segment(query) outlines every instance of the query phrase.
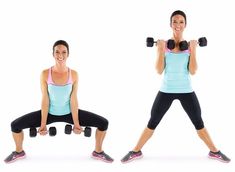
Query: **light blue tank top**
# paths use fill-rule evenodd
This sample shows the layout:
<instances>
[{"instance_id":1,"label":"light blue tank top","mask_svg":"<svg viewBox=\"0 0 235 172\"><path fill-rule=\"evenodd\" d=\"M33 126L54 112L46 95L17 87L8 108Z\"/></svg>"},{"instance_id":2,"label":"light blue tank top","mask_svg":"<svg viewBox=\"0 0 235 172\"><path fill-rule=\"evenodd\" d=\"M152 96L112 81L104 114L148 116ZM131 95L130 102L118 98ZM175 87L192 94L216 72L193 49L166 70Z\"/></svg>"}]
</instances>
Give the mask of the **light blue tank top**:
<instances>
[{"instance_id":1,"label":"light blue tank top","mask_svg":"<svg viewBox=\"0 0 235 172\"><path fill-rule=\"evenodd\" d=\"M57 85L53 82L51 73L52 71L50 67L49 71L47 83L48 84L49 102L49 112L50 114L59 116L64 115L71 113L70 104L70 98L72 90L72 82L71 71L69 68L69 75L67 83L64 85Z\"/></svg>"},{"instance_id":2,"label":"light blue tank top","mask_svg":"<svg viewBox=\"0 0 235 172\"><path fill-rule=\"evenodd\" d=\"M162 85L160 89L161 92L170 93L188 93L193 92L192 86L191 85L191 81L188 69L189 58L190 54L188 50L181 52L174 53L176 52L166 51L165 54L165 68L163 80Z\"/></svg>"}]
</instances>

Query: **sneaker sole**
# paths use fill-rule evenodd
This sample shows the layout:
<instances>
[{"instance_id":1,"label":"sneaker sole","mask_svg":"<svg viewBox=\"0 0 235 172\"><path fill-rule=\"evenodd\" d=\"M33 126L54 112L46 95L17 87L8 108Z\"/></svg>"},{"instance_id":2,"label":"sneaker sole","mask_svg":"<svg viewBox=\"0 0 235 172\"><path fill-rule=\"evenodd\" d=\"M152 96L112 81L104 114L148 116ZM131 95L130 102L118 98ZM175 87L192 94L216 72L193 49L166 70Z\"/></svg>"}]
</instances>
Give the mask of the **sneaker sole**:
<instances>
[{"instance_id":1,"label":"sneaker sole","mask_svg":"<svg viewBox=\"0 0 235 172\"><path fill-rule=\"evenodd\" d=\"M114 161L108 161L98 157L91 155L91 159L92 158L96 160L100 160L107 163L112 163Z\"/></svg>"},{"instance_id":2,"label":"sneaker sole","mask_svg":"<svg viewBox=\"0 0 235 172\"><path fill-rule=\"evenodd\" d=\"M11 161L5 162L7 161L3 161L8 164L9 164L14 162L18 160L26 158L26 155L19 157Z\"/></svg>"},{"instance_id":3,"label":"sneaker sole","mask_svg":"<svg viewBox=\"0 0 235 172\"><path fill-rule=\"evenodd\" d=\"M138 160L144 157L143 156L142 154L141 156L135 157L127 161L121 161L123 164L128 163L134 160Z\"/></svg>"},{"instance_id":4,"label":"sneaker sole","mask_svg":"<svg viewBox=\"0 0 235 172\"><path fill-rule=\"evenodd\" d=\"M214 157L208 155L209 160L210 159L217 160L224 163L229 163L231 161L227 161Z\"/></svg>"}]
</instances>

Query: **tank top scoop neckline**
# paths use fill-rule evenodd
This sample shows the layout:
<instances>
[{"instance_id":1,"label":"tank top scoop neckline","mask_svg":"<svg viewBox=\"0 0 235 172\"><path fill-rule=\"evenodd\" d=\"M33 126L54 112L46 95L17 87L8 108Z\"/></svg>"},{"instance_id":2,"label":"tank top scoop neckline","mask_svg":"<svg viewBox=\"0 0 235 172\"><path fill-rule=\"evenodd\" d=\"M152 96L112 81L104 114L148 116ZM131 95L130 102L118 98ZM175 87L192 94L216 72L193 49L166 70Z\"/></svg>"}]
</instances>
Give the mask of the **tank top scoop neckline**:
<instances>
[{"instance_id":1,"label":"tank top scoop neckline","mask_svg":"<svg viewBox=\"0 0 235 172\"><path fill-rule=\"evenodd\" d=\"M189 49L182 51L175 52L171 50L166 47L165 49L165 53L172 53L176 54L185 53L189 53L190 55L190 50Z\"/></svg>"},{"instance_id":2,"label":"tank top scoop neckline","mask_svg":"<svg viewBox=\"0 0 235 172\"><path fill-rule=\"evenodd\" d=\"M68 70L69 73L67 81L65 84L58 84L54 83L52 76L52 67L50 67L49 70L47 82L48 86L50 83L50 85L61 86L65 86L69 84L72 84L72 79L71 70L69 67Z\"/></svg>"}]
</instances>

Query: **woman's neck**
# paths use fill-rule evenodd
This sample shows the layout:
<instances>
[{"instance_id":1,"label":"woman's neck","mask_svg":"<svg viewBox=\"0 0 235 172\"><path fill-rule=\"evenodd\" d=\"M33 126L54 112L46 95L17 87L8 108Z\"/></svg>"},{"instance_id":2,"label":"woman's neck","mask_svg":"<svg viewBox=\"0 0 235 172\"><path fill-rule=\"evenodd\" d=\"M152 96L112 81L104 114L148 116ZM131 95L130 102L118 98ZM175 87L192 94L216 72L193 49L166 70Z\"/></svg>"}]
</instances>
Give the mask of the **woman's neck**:
<instances>
[{"instance_id":1,"label":"woman's neck","mask_svg":"<svg viewBox=\"0 0 235 172\"><path fill-rule=\"evenodd\" d=\"M59 65L57 64L53 66L53 70L56 72L61 73L67 72L68 68L66 65Z\"/></svg>"},{"instance_id":2,"label":"woman's neck","mask_svg":"<svg viewBox=\"0 0 235 172\"><path fill-rule=\"evenodd\" d=\"M173 34L173 39L174 39L176 43L178 43L183 40L183 35L182 34L178 35L180 34Z\"/></svg>"}]
</instances>

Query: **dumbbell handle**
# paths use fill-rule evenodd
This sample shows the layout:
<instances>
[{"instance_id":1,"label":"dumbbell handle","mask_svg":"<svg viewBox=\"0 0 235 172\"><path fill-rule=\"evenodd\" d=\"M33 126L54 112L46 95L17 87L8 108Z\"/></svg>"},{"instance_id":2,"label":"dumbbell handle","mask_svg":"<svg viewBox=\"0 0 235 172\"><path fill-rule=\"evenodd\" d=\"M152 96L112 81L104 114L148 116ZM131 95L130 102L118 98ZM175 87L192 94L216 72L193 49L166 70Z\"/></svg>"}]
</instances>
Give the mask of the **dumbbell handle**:
<instances>
[{"instance_id":1,"label":"dumbbell handle","mask_svg":"<svg viewBox=\"0 0 235 172\"><path fill-rule=\"evenodd\" d=\"M207 44L207 40L206 37L201 37L197 40L197 44L200 44L202 42L199 40L204 40L206 43L206 45L203 46L206 46ZM190 42L191 41L188 41L188 45Z\"/></svg>"},{"instance_id":2,"label":"dumbbell handle","mask_svg":"<svg viewBox=\"0 0 235 172\"><path fill-rule=\"evenodd\" d=\"M85 131L82 127L81 130L81 132L84 132ZM73 131L75 130L73 129L72 129ZM77 129L76 128L76 130L77 130Z\"/></svg>"},{"instance_id":3,"label":"dumbbell handle","mask_svg":"<svg viewBox=\"0 0 235 172\"><path fill-rule=\"evenodd\" d=\"M55 136L56 134L56 128L54 127L50 127L49 130L45 130L41 131L35 129L37 128L32 127L31 129L30 127L30 133L29 131L30 137L36 137L37 133L39 133L41 135L45 135L49 133L51 137L52 136Z\"/></svg>"},{"instance_id":4,"label":"dumbbell handle","mask_svg":"<svg viewBox=\"0 0 235 172\"><path fill-rule=\"evenodd\" d=\"M47 130L45 131L37 131L37 133L42 134L48 134L49 131Z\"/></svg>"},{"instance_id":5,"label":"dumbbell handle","mask_svg":"<svg viewBox=\"0 0 235 172\"><path fill-rule=\"evenodd\" d=\"M41 134L39 135L44 135L48 134L49 131L47 130L41 131L37 130L37 133Z\"/></svg>"},{"instance_id":6,"label":"dumbbell handle","mask_svg":"<svg viewBox=\"0 0 235 172\"><path fill-rule=\"evenodd\" d=\"M81 132L85 132L85 129L83 128L82 127ZM86 126L85 128L87 128ZM72 130L73 130L73 129L72 128Z\"/></svg>"},{"instance_id":7,"label":"dumbbell handle","mask_svg":"<svg viewBox=\"0 0 235 172\"><path fill-rule=\"evenodd\" d=\"M90 137L91 135L91 128L89 127L85 127L85 129L81 128L81 130L76 129L76 130L73 129L71 125L67 124L65 127L65 134L71 134L71 131L74 131L76 135L77 134L80 134L80 132L84 132L84 134L86 137Z\"/></svg>"},{"instance_id":8,"label":"dumbbell handle","mask_svg":"<svg viewBox=\"0 0 235 172\"><path fill-rule=\"evenodd\" d=\"M190 41L187 42L187 41L185 42L189 43L187 44L190 45ZM201 42L197 41L197 45L198 44Z\"/></svg>"},{"instance_id":9,"label":"dumbbell handle","mask_svg":"<svg viewBox=\"0 0 235 172\"><path fill-rule=\"evenodd\" d=\"M74 128L72 128L72 125L65 125L71 127L71 130L69 131L74 131ZM80 131L81 129L81 133L82 132L86 131L81 127ZM78 130L77 128L76 130Z\"/></svg>"}]
</instances>

